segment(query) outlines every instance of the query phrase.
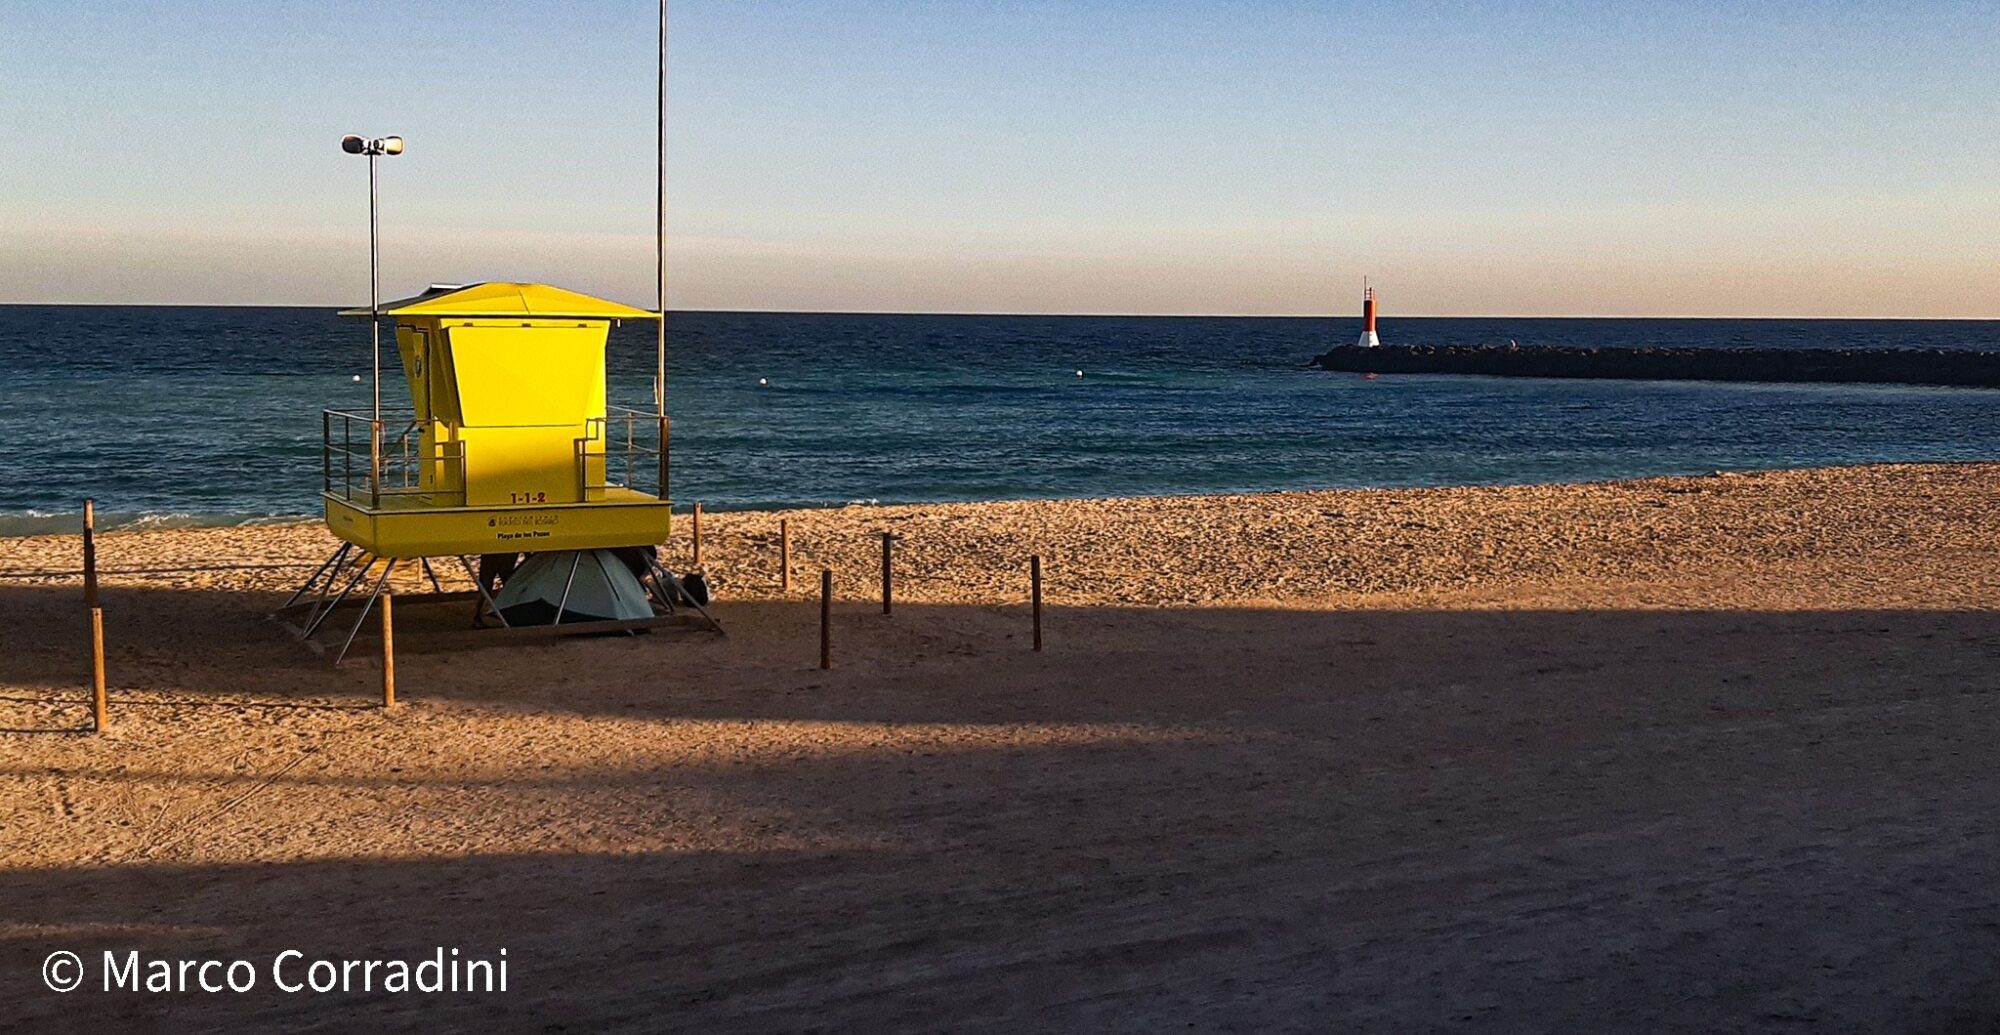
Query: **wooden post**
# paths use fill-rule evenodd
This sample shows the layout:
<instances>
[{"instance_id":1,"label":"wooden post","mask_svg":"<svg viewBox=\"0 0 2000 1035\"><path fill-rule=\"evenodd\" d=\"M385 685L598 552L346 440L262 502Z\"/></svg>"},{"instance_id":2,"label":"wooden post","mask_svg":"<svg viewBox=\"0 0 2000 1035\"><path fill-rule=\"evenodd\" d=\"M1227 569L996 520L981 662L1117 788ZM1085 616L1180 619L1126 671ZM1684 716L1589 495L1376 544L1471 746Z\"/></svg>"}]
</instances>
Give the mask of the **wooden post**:
<instances>
[{"instance_id":1,"label":"wooden post","mask_svg":"<svg viewBox=\"0 0 2000 1035\"><path fill-rule=\"evenodd\" d=\"M882 612L885 616L892 613L892 534L884 531L881 535L881 588Z\"/></svg>"},{"instance_id":2,"label":"wooden post","mask_svg":"<svg viewBox=\"0 0 2000 1035\"><path fill-rule=\"evenodd\" d=\"M105 669L103 624L101 607L91 606L90 612L92 639L93 673L93 729L98 732L104 731L108 725L108 706Z\"/></svg>"},{"instance_id":3,"label":"wooden post","mask_svg":"<svg viewBox=\"0 0 2000 1035\"><path fill-rule=\"evenodd\" d=\"M102 732L108 726L108 702L107 698L102 611L100 604L94 533L95 529L94 500L86 499L84 503L83 540L84 597L90 620L91 636L93 703L93 731Z\"/></svg>"},{"instance_id":4,"label":"wooden post","mask_svg":"<svg viewBox=\"0 0 2000 1035\"><path fill-rule=\"evenodd\" d=\"M84 503L83 552L84 586L86 608L95 608L99 607L98 584L94 538L94 500L86 499Z\"/></svg>"},{"instance_id":5,"label":"wooden post","mask_svg":"<svg viewBox=\"0 0 2000 1035\"><path fill-rule=\"evenodd\" d=\"M821 584L820 633L820 669L831 669L831 607L833 576L831 569L826 569L822 571Z\"/></svg>"},{"instance_id":6,"label":"wooden post","mask_svg":"<svg viewBox=\"0 0 2000 1035\"><path fill-rule=\"evenodd\" d=\"M696 501L693 505L692 518L692 565L694 569L700 570L703 563L702 527L702 504Z\"/></svg>"},{"instance_id":7,"label":"wooden post","mask_svg":"<svg viewBox=\"0 0 2000 1035\"><path fill-rule=\"evenodd\" d=\"M1041 559L1039 555L1032 555L1031 560L1031 592L1033 627L1033 649L1038 652L1043 650L1042 613L1042 576Z\"/></svg>"},{"instance_id":8,"label":"wooden post","mask_svg":"<svg viewBox=\"0 0 2000 1035\"><path fill-rule=\"evenodd\" d=\"M393 709L396 703L395 694L393 628L393 592L385 589L380 598L383 660L382 684L384 709Z\"/></svg>"},{"instance_id":9,"label":"wooden post","mask_svg":"<svg viewBox=\"0 0 2000 1035\"><path fill-rule=\"evenodd\" d=\"M789 592L791 588L791 541L789 519L781 519L781 539L780 543L781 563L781 583L780 587L782 592Z\"/></svg>"}]
</instances>

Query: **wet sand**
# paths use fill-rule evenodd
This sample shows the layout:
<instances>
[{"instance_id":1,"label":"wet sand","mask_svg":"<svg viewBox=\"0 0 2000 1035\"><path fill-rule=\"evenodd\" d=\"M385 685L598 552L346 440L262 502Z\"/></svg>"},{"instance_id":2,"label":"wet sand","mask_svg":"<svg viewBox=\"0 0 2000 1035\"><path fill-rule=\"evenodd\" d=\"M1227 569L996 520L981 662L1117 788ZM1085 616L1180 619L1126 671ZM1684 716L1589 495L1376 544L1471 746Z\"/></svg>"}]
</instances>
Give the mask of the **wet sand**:
<instances>
[{"instance_id":1,"label":"wet sand","mask_svg":"<svg viewBox=\"0 0 2000 1035\"><path fill-rule=\"evenodd\" d=\"M1760 473L1584 485L929 506L707 515L705 557L728 638L686 633L397 656L399 710L381 713L369 633L350 665L334 671L261 618L332 546L315 526L112 533L101 543L105 591L114 727L87 736L85 627L73 576L0 580L0 1028L209 1030L906 1031L1992 1031L2000 1024L2000 801L1999 465L1935 465ZM271 987L271 958L426 959L438 947L510 961L507 993L283 993ZM107 993L98 988L103 951L253 962L259 987L244 995ZM0 540L0 572L67 571L79 563L75 536ZM816 571L838 571L834 670L817 669ZM1026 556L1047 558L1048 650L1028 650ZM468 613L458 605L398 608L399 640L458 628ZM41 987L40 963L57 948L85 958L86 987L62 996ZM880 531L897 534L897 605L886 619L874 601ZM794 522L795 593L777 592L775 557L778 518Z\"/></svg>"}]
</instances>

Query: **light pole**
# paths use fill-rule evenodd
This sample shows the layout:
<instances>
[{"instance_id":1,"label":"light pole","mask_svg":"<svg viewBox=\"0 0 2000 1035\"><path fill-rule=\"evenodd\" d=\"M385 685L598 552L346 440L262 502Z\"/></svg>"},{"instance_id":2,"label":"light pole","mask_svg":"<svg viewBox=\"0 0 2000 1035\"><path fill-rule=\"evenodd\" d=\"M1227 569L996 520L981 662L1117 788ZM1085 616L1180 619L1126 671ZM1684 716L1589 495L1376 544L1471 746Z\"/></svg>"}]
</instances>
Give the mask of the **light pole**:
<instances>
[{"instance_id":1,"label":"light pole","mask_svg":"<svg viewBox=\"0 0 2000 1035\"><path fill-rule=\"evenodd\" d=\"M371 342L373 408L371 426L371 497L380 497L380 457L382 424L381 405L379 319L379 223L376 162L380 156L401 154L404 149L404 140L397 135L370 139L350 133L341 139L342 150L349 154L365 155L368 159L369 177Z\"/></svg>"}]
</instances>

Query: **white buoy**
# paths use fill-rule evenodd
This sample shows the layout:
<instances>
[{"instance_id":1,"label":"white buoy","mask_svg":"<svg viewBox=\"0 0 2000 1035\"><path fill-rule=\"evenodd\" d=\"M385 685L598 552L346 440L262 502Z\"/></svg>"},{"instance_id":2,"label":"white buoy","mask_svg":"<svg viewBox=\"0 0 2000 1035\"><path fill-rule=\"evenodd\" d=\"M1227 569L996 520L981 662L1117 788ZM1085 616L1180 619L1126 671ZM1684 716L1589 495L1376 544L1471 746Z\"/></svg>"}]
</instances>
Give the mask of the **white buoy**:
<instances>
[{"instance_id":1,"label":"white buoy","mask_svg":"<svg viewBox=\"0 0 2000 1035\"><path fill-rule=\"evenodd\" d=\"M354 375L352 380L357 383L363 379L358 375Z\"/></svg>"},{"instance_id":2,"label":"white buoy","mask_svg":"<svg viewBox=\"0 0 2000 1035\"><path fill-rule=\"evenodd\" d=\"M1084 371L1078 369L1075 373L1076 378L1082 378L1085 376Z\"/></svg>"},{"instance_id":3,"label":"white buoy","mask_svg":"<svg viewBox=\"0 0 2000 1035\"><path fill-rule=\"evenodd\" d=\"M768 379L764 378L760 378L758 382L760 386L768 386Z\"/></svg>"}]
</instances>

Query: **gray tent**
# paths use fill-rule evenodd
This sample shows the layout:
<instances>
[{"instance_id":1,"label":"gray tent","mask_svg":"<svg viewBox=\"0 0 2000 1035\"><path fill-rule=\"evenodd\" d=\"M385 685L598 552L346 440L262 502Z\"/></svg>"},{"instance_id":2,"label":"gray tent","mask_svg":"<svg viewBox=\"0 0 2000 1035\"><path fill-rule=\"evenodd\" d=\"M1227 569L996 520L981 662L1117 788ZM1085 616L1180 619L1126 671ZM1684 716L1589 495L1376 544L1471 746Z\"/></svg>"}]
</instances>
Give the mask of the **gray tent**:
<instances>
[{"instance_id":1,"label":"gray tent","mask_svg":"<svg viewBox=\"0 0 2000 1035\"><path fill-rule=\"evenodd\" d=\"M532 554L508 577L494 604L510 626L524 626L653 618L653 609L636 575L609 550L543 552Z\"/></svg>"}]
</instances>

